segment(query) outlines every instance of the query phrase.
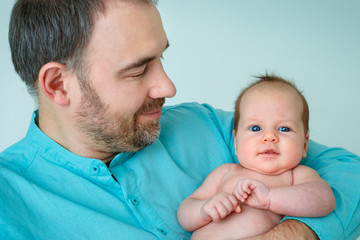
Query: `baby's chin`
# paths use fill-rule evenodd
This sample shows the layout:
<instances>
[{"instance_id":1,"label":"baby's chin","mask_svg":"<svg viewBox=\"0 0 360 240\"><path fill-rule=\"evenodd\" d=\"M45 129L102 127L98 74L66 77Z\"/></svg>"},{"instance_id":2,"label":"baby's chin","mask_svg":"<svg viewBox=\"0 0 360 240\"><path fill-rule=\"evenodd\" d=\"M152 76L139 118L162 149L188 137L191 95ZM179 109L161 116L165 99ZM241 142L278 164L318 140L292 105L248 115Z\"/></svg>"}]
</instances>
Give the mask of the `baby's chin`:
<instances>
[{"instance_id":1,"label":"baby's chin","mask_svg":"<svg viewBox=\"0 0 360 240\"><path fill-rule=\"evenodd\" d=\"M252 171L258 172L258 173L270 176L277 176L283 174L285 172L289 170L287 169L256 169L255 171L255 169Z\"/></svg>"}]
</instances>

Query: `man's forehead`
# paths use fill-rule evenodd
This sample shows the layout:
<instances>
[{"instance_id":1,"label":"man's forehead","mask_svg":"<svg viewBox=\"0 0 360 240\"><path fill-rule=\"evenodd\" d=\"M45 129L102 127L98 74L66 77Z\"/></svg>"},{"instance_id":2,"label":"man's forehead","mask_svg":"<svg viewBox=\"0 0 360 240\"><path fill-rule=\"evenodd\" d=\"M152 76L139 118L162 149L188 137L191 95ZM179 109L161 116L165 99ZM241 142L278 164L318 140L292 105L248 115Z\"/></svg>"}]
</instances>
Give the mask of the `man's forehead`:
<instances>
[{"instance_id":1,"label":"man's forehead","mask_svg":"<svg viewBox=\"0 0 360 240\"><path fill-rule=\"evenodd\" d=\"M129 40L134 40L134 41L146 34L160 34L163 30L160 14L155 6L137 6L136 4L132 4L133 1L125 0L118 1L110 0L106 7L104 14L100 14L96 16L90 39L92 41L97 38L102 41L106 40L107 36L112 36L116 34L122 34L118 36L134 38ZM119 45L123 42L119 41Z\"/></svg>"},{"instance_id":2,"label":"man's forehead","mask_svg":"<svg viewBox=\"0 0 360 240\"><path fill-rule=\"evenodd\" d=\"M130 1L122 0L112 6L108 5L106 13L98 18L95 23L90 39L87 51L87 56L90 63L96 61L106 62L115 68L120 73L134 67L139 66L155 58L159 58L169 45L165 31L162 25L160 14L157 9L152 3L148 5L135 5Z\"/></svg>"},{"instance_id":3,"label":"man's forehead","mask_svg":"<svg viewBox=\"0 0 360 240\"><path fill-rule=\"evenodd\" d=\"M154 55L156 56L147 56L141 57L131 62L127 63L123 64L125 65L119 70L120 75L123 72L125 72L134 68L140 67L156 58L158 56ZM165 51L170 45L168 41L167 41L163 51Z\"/></svg>"}]
</instances>

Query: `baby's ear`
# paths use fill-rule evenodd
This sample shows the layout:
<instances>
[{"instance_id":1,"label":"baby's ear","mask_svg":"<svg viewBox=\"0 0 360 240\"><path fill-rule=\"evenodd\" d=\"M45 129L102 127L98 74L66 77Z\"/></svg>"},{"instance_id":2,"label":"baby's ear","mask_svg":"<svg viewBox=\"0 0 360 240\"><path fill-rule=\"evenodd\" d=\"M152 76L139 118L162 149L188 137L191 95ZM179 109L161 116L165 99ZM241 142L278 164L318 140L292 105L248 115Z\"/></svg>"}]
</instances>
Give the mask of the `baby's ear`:
<instances>
[{"instance_id":1,"label":"baby's ear","mask_svg":"<svg viewBox=\"0 0 360 240\"><path fill-rule=\"evenodd\" d=\"M236 132L237 131L233 130L234 144L235 155L237 156L237 150L236 137Z\"/></svg>"},{"instance_id":2,"label":"baby's ear","mask_svg":"<svg viewBox=\"0 0 360 240\"><path fill-rule=\"evenodd\" d=\"M309 134L306 134L305 139L304 146L304 150L302 158L305 158L307 154L308 148L309 138Z\"/></svg>"}]
</instances>

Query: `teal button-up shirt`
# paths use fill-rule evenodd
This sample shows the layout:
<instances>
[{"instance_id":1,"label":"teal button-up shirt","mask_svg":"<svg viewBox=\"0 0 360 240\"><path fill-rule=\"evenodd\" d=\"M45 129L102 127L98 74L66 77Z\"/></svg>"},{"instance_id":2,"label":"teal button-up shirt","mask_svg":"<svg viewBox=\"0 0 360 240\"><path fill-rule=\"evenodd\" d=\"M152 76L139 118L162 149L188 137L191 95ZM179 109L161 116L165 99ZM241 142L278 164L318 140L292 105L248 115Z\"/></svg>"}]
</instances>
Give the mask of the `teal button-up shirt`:
<instances>
[{"instance_id":1,"label":"teal button-up shirt","mask_svg":"<svg viewBox=\"0 0 360 240\"><path fill-rule=\"evenodd\" d=\"M26 137L0 154L0 239L117 239L176 239L189 239L191 234L183 230L177 222L176 213L181 201L193 192L213 169L223 163L237 162L234 152L232 130L232 113L214 109L207 105L191 103L164 108L161 120L161 135L155 143L136 153L122 153L116 156L108 167L100 160L80 157L68 151L46 136L37 126L37 113L34 114ZM360 234L360 210L359 206L360 192L360 162L358 157L342 149L331 149L310 141L308 156L303 163L317 170L324 179L333 187L337 202L336 210L325 218L298 218L310 226L323 239L352 239Z\"/></svg>"}]
</instances>

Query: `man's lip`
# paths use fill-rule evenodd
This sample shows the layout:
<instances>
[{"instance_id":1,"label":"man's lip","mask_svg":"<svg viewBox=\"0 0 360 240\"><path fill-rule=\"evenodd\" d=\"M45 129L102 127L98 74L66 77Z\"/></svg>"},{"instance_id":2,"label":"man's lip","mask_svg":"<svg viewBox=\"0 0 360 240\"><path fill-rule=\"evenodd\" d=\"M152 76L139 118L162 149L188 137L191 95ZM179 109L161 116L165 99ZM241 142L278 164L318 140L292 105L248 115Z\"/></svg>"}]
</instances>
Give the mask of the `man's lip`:
<instances>
[{"instance_id":1,"label":"man's lip","mask_svg":"<svg viewBox=\"0 0 360 240\"><path fill-rule=\"evenodd\" d=\"M162 106L161 108L147 112L141 113L142 116L153 118L159 118L161 116L162 110Z\"/></svg>"}]
</instances>

